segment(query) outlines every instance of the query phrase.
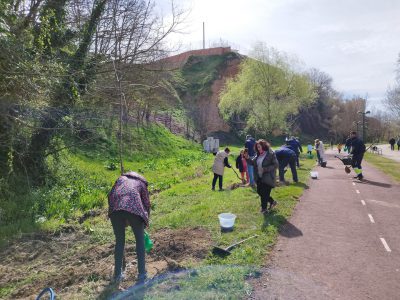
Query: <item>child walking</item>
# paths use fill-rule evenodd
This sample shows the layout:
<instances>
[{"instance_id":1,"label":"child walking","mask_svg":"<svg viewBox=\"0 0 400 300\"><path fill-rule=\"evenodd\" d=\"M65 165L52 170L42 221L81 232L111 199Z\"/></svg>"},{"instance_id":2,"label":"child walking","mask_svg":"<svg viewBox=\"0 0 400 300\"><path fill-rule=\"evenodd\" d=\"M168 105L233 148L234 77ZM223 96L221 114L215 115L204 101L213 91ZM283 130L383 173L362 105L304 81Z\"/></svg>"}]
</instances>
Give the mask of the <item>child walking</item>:
<instances>
[{"instance_id":1,"label":"child walking","mask_svg":"<svg viewBox=\"0 0 400 300\"><path fill-rule=\"evenodd\" d=\"M246 148L243 150L241 150L239 155L236 159L236 168L240 170L242 182L248 184L249 182L249 175L247 167L246 157L248 156L248 149ZM246 181L244 178L246 175Z\"/></svg>"}]
</instances>

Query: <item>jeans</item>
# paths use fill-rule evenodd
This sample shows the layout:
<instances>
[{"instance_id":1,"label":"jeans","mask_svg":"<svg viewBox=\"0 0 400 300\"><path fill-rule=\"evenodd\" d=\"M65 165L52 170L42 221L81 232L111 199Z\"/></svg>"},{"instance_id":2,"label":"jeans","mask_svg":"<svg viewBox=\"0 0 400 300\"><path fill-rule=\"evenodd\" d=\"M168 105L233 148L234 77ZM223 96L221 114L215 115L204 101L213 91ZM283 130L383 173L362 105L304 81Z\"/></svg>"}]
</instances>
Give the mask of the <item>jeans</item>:
<instances>
[{"instance_id":1,"label":"jeans","mask_svg":"<svg viewBox=\"0 0 400 300\"><path fill-rule=\"evenodd\" d=\"M247 166L247 170L249 175L250 185L254 185L254 166L249 164Z\"/></svg>"},{"instance_id":2,"label":"jeans","mask_svg":"<svg viewBox=\"0 0 400 300\"><path fill-rule=\"evenodd\" d=\"M298 179L296 167L296 157L294 156L290 156L292 157L281 159L283 160L279 160L279 179L280 181L284 181L284 171L285 167L289 164L292 173L292 177L294 182L298 182Z\"/></svg>"},{"instance_id":3,"label":"jeans","mask_svg":"<svg viewBox=\"0 0 400 300\"><path fill-rule=\"evenodd\" d=\"M214 173L214 177L212 183L212 189L215 189L215 187L217 179L219 179L219 189L222 190L223 180L223 176L221 175L217 175L219 174Z\"/></svg>"},{"instance_id":4,"label":"jeans","mask_svg":"<svg viewBox=\"0 0 400 300\"><path fill-rule=\"evenodd\" d=\"M134 234L136 242L136 249L138 264L138 277L145 275L145 256L144 233L144 223L141 217L130 213L126 211L114 211L110 216L111 221L114 233L116 239L115 250L115 259L114 278L118 278L122 273L122 266L124 254L125 240L125 227L126 223L128 221Z\"/></svg>"},{"instance_id":5,"label":"jeans","mask_svg":"<svg viewBox=\"0 0 400 300\"><path fill-rule=\"evenodd\" d=\"M267 204L270 203L270 206L274 201L270 195L272 189L273 188L264 183L262 183L261 179L257 181L257 192L260 197L261 203L261 207L263 210L267 209Z\"/></svg>"},{"instance_id":6,"label":"jeans","mask_svg":"<svg viewBox=\"0 0 400 300\"><path fill-rule=\"evenodd\" d=\"M321 165L323 161L319 151L316 151L317 155L317 157L319 165Z\"/></svg>"}]
</instances>

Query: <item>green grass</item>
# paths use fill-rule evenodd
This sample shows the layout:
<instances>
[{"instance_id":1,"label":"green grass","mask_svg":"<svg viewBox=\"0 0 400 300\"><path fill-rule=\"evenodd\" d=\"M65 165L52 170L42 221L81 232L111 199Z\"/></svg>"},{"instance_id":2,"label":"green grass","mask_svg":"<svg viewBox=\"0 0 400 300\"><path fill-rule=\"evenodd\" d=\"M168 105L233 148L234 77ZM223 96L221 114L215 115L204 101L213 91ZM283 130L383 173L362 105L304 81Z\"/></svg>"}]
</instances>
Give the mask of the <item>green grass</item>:
<instances>
[{"instance_id":1,"label":"green grass","mask_svg":"<svg viewBox=\"0 0 400 300\"><path fill-rule=\"evenodd\" d=\"M301 159L302 167L299 172L300 183L273 189L272 195L279 203L274 213L265 216L259 213L260 203L259 197L252 188L241 188L220 192L211 190L212 173L211 168L214 158L211 154L201 154L202 161L193 160L186 171L184 163L173 170L168 166L148 171L148 178L161 178L166 181L176 177L178 173L190 175L189 169L193 173L193 165L201 167L202 173L195 172L198 176L191 176L152 196L152 204L154 208L151 215L151 225L149 230L151 234L163 228L170 228L174 229L196 227L203 227L210 231L213 245L226 246L245 238L257 234L257 238L251 240L232 251L231 255L225 258L221 258L214 256L210 253L206 259L198 265L188 265L194 272L190 272L183 276L174 277L161 280L146 291L146 299L192 299L196 297L203 299L234 299L243 297L251 289L246 282L246 278L255 275L274 245L279 234L279 228L290 216L294 208L308 181L309 171L314 164L313 160ZM91 234L93 242L100 243L113 242L112 228L100 218L95 218L85 222L84 226L93 230L87 230ZM231 212L236 214L235 231L228 233L221 233L217 215L222 212ZM227 188L238 181L232 170L225 168L224 187ZM228 158L232 165L240 148L231 147L233 154ZM134 241L133 236L129 231L127 240Z\"/></svg>"},{"instance_id":2,"label":"green grass","mask_svg":"<svg viewBox=\"0 0 400 300\"><path fill-rule=\"evenodd\" d=\"M241 266L203 266L195 270L191 270L175 274L170 274L165 278L156 281L151 287L144 291L139 289L134 289L127 292L123 297L129 297L141 299L194 299L242 299L246 294L250 295L252 288L243 278L250 276L254 277L260 274L251 267Z\"/></svg>"},{"instance_id":3,"label":"green grass","mask_svg":"<svg viewBox=\"0 0 400 300\"><path fill-rule=\"evenodd\" d=\"M242 246L227 258L221 259L211 256L206 262L221 264L261 264L267 251L274 243L279 227L290 216L298 198L302 194L305 184L299 183L273 189L272 197L279 202L276 212L266 217L259 213L260 205L259 195L252 188L239 188L232 190L227 189L223 192L211 191L212 172L206 176L200 177L187 182L180 183L167 190L160 193L153 198L155 205L155 210L152 217L152 231L161 228L180 228L202 226L211 231L214 242L224 246L258 233L258 238ZM237 215L234 232L221 234L217 215L223 212L230 212ZM302 160L303 167L299 171L300 182L307 182L309 171L314 163L312 160ZM225 168L224 183L225 188L238 181L232 170ZM214 156L210 156L208 164L211 165ZM229 159L233 162L233 157Z\"/></svg>"},{"instance_id":4,"label":"green grass","mask_svg":"<svg viewBox=\"0 0 400 300\"><path fill-rule=\"evenodd\" d=\"M193 96L206 93L211 93L210 87L213 82L217 79L219 70L229 59L236 57L236 53L228 53L221 55L199 56L191 56L185 65L182 70L182 76L186 82L186 88L189 93Z\"/></svg>"},{"instance_id":5,"label":"green grass","mask_svg":"<svg viewBox=\"0 0 400 300\"><path fill-rule=\"evenodd\" d=\"M89 146L71 151L65 151L58 153L57 157L49 156L47 162L50 173L45 186L38 188L32 188L23 181L25 177L18 178L10 186L0 185L0 246L5 244L11 238L22 233L36 230L47 226L50 221L53 229L55 223L61 224L75 220L87 210L104 208L107 204L107 193L119 175L119 166L114 170L109 170L110 160L114 161L117 157L114 152L115 145L113 143L108 152L101 147ZM152 193L164 190L179 182L201 175L205 172L204 156L199 145L172 134L165 128L158 126L150 126L143 128L133 128L130 132L130 137L136 142L126 143L124 162L125 170L133 170L143 174L149 180L149 188ZM37 220L49 220L44 223Z\"/></svg>"},{"instance_id":6,"label":"green grass","mask_svg":"<svg viewBox=\"0 0 400 300\"><path fill-rule=\"evenodd\" d=\"M155 209L152 214L150 233L154 232L162 228L174 228L203 227L211 232L213 244L226 246L245 238L257 234L257 238L250 240L234 250L231 255L225 258L216 257L211 254L198 266L189 266L196 269L181 276L172 276L158 282L146 291L145 299L192 299L196 297L203 299L236 299L244 297L251 291L251 287L246 283L246 278L257 276L259 268L263 265L279 234L279 228L290 217L298 199L307 185L303 183L295 184L274 189L272 195L279 203L274 212L266 216L259 213L260 204L258 195L250 188L241 188L219 192L211 192L211 185L212 173L210 172L204 176L180 183L156 195L152 200L155 205ZM229 233L221 233L217 215L222 212L231 212L237 215L234 231ZM314 164L313 160L303 159L299 174L300 182L307 182L310 170ZM238 181L231 170L225 168L224 183L225 188ZM207 161L210 166L214 156L209 156ZM231 163L236 154L230 157Z\"/></svg>"},{"instance_id":7,"label":"green grass","mask_svg":"<svg viewBox=\"0 0 400 300\"><path fill-rule=\"evenodd\" d=\"M400 182L400 163L390 159L375 154L369 153L365 153L364 159L380 170L387 174L395 180L395 181Z\"/></svg>"},{"instance_id":8,"label":"green grass","mask_svg":"<svg viewBox=\"0 0 400 300\"><path fill-rule=\"evenodd\" d=\"M192 299L196 297L203 299L235 299L244 297L251 287L245 281L250 276L255 276L275 243L279 233L279 228L290 217L298 199L307 185L310 170L314 164L313 160L302 158L299 173L300 183L275 188L271 194L279 203L274 212L266 216L259 213L260 205L259 197L252 188L227 189L234 183L239 182L232 169L225 168L223 192L211 191L212 174L211 169L214 158L213 154L204 154L199 145L195 145L156 127L153 134L151 130L145 133L153 142L139 148L147 153L142 156L138 150L130 151L137 154L125 158L126 170L134 170L143 174L149 182L152 206L150 234L164 228L178 229L182 228L203 227L211 233L212 244L226 246L253 235L258 234L257 238L250 240L234 250L230 256L221 258L209 254L202 262L195 265L190 261L186 267L193 270L182 275L161 280L146 292L146 298L174 299ZM90 237L92 243L101 244L113 242L114 238L109 221L102 216L88 219L81 226L77 222L77 218L89 209L95 208L105 210L107 206L106 195L119 174L119 170L107 170L108 158L95 151L88 153L78 151L64 153L60 160L48 161L53 165L54 181L33 193L35 201L33 208L48 220L40 223L32 221L35 225L31 230L39 229L53 231L66 222L82 228ZM222 212L231 212L237 215L234 232L221 233L217 215ZM15 225L4 234L5 225L1 226L0 238L7 239L18 231L25 231L27 226ZM239 147L230 147L232 152L229 161L233 166L239 151ZM1 295L6 296L12 292L9 286L0 289ZM88 284L85 288L89 294L97 295ZM132 233L128 231L128 243L134 240ZM156 142L160 135L165 141ZM285 178L290 179L290 170Z\"/></svg>"}]
</instances>

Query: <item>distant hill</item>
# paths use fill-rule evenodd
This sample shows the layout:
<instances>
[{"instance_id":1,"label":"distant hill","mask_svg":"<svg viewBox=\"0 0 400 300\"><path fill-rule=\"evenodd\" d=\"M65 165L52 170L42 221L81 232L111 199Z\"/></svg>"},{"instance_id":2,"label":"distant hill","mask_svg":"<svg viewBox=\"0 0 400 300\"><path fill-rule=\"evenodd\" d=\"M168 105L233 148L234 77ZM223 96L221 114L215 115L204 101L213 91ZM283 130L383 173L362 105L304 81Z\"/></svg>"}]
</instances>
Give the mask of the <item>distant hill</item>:
<instances>
[{"instance_id":1,"label":"distant hill","mask_svg":"<svg viewBox=\"0 0 400 300\"><path fill-rule=\"evenodd\" d=\"M244 128L245 124L239 120L236 120L234 125L224 121L219 113L218 105L220 93L223 89L227 80L237 75L239 71L239 67L245 56L240 54L229 47L218 47L216 48L202 49L189 51L160 60L158 63L165 69L175 72L181 77L183 83L176 87L177 92L181 99L184 108L188 117L192 120L199 139L203 139L208 136L212 136L217 137L225 141L234 141L238 136L238 132ZM294 128L297 134L313 137L314 135L324 137L329 134L330 120L330 106L320 99L311 107L303 109L296 118L297 120Z\"/></svg>"},{"instance_id":2,"label":"distant hill","mask_svg":"<svg viewBox=\"0 0 400 300\"><path fill-rule=\"evenodd\" d=\"M168 57L158 62L163 68L177 73L184 82L175 88L181 99L187 114L193 122L200 138L203 139L208 136L220 137L223 140L231 140L231 128L220 116L218 107L219 101L219 95L225 85L226 80L235 76L239 71L239 65L244 57L236 52L232 51L230 47L219 47L206 49L188 51L174 56Z\"/></svg>"}]
</instances>

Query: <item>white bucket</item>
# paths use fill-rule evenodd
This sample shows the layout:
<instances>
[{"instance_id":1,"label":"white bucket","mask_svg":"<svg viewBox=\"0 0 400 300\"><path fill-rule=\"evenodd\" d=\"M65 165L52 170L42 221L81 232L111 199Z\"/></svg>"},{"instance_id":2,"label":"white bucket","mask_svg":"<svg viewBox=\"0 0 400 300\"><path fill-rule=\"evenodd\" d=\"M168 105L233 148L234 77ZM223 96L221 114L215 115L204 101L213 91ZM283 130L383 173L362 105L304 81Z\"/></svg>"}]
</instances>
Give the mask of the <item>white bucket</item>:
<instances>
[{"instance_id":1,"label":"white bucket","mask_svg":"<svg viewBox=\"0 0 400 300\"><path fill-rule=\"evenodd\" d=\"M318 179L318 172L316 171L311 171L310 174L311 178L314 179Z\"/></svg>"},{"instance_id":2,"label":"white bucket","mask_svg":"<svg viewBox=\"0 0 400 300\"><path fill-rule=\"evenodd\" d=\"M231 213L222 213L218 215L219 220L220 224L221 227L227 229L231 228L235 225L234 224L236 217L237 216Z\"/></svg>"}]
</instances>

